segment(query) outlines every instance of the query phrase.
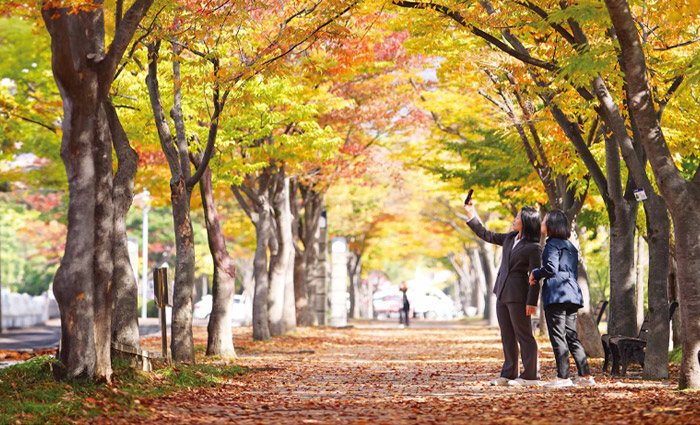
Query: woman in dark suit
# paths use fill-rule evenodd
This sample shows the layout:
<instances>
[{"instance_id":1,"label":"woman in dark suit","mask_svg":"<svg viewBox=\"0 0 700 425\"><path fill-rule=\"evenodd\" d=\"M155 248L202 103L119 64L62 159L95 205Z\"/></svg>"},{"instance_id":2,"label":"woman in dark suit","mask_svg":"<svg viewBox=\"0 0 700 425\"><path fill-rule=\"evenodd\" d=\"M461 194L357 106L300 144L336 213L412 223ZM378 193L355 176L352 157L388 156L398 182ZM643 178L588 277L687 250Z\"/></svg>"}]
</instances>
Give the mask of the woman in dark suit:
<instances>
[{"instance_id":1,"label":"woman in dark suit","mask_svg":"<svg viewBox=\"0 0 700 425\"><path fill-rule=\"evenodd\" d=\"M540 380L537 344L532 332L530 315L534 313L538 302L539 285L529 285L529 273L541 265L540 228L540 215L533 207L523 207L513 220L513 231L508 233L494 233L484 228L471 202L464 206L468 217L467 223L477 236L487 242L502 246L502 258L493 292L497 297L496 307L504 355L504 361L500 377L490 382L494 385L539 385ZM520 350L524 371L518 376L518 354Z\"/></svg>"}]
</instances>

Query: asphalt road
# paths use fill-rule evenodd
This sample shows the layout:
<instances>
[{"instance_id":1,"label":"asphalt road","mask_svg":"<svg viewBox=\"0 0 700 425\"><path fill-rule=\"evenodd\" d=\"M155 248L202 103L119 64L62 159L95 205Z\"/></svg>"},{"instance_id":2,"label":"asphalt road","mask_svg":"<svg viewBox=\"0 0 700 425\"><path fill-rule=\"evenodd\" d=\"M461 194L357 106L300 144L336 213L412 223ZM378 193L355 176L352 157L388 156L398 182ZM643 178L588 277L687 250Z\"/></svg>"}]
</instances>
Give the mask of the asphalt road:
<instances>
[{"instance_id":1,"label":"asphalt road","mask_svg":"<svg viewBox=\"0 0 700 425\"><path fill-rule=\"evenodd\" d=\"M39 349L54 348L58 347L60 336L60 319L51 319L44 325L24 328L4 329L0 335L0 350L15 351L35 350ZM139 331L142 336L160 333L160 326L157 318L147 318L145 319L139 319ZM207 321L194 319L193 325L199 327L207 325Z\"/></svg>"}]
</instances>

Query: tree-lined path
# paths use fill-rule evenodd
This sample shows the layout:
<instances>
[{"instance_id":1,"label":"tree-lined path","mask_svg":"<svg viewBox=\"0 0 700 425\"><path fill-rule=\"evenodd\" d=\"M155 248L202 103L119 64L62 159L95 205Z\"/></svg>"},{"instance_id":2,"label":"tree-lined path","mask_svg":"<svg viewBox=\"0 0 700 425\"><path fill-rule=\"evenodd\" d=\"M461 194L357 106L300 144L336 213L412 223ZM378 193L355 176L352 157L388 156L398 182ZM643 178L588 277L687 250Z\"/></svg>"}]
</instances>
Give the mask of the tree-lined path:
<instances>
[{"instance_id":1,"label":"tree-lined path","mask_svg":"<svg viewBox=\"0 0 700 425\"><path fill-rule=\"evenodd\" d=\"M598 387L561 389L493 387L487 383L500 369L500 351L497 331L478 326L395 329L392 324L382 328L361 325L348 329L318 328L300 328L295 335L279 337L267 342L254 342L250 329L234 329L234 342L240 357L234 362L253 370L218 387L175 393L151 402L143 400L140 409L125 412L121 418L103 418L100 423L235 423L239 424L268 423L353 423L393 424L410 423L535 423L700 423L700 397L697 393L676 391L671 381L650 382L639 380L640 370L634 369L628 379L611 379L600 376L600 359L592 360L593 370L599 383ZM556 373L550 345L540 340L541 366L544 378L552 378ZM203 344L207 336L196 328L195 339L197 345ZM157 350L158 340L143 343ZM678 369L672 367L671 376L678 377Z\"/></svg>"}]
</instances>

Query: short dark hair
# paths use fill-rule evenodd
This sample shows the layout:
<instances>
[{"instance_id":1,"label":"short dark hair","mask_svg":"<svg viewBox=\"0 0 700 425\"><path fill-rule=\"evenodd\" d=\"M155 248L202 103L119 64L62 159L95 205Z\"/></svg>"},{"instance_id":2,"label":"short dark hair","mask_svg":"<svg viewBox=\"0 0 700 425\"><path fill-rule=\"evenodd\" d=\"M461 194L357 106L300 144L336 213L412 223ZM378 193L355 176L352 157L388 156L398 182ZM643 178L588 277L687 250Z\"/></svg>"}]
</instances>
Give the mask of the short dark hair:
<instances>
[{"instance_id":1,"label":"short dark hair","mask_svg":"<svg viewBox=\"0 0 700 425\"><path fill-rule=\"evenodd\" d=\"M526 240L539 243L541 232L540 214L532 207L526 206L521 209L520 214L522 225L522 235Z\"/></svg>"},{"instance_id":2,"label":"short dark hair","mask_svg":"<svg viewBox=\"0 0 700 425\"><path fill-rule=\"evenodd\" d=\"M571 232L568 217L560 210L555 209L548 212L545 217L545 222L548 237L564 239L569 239Z\"/></svg>"}]
</instances>

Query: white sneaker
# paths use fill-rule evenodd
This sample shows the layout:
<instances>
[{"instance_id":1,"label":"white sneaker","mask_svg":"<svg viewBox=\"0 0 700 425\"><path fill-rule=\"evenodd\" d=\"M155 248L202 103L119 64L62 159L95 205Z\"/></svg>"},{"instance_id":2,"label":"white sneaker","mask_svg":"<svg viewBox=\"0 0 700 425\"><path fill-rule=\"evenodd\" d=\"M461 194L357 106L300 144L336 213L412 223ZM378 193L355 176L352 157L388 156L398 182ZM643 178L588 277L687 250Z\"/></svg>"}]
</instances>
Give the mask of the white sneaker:
<instances>
[{"instance_id":1,"label":"white sneaker","mask_svg":"<svg viewBox=\"0 0 700 425\"><path fill-rule=\"evenodd\" d=\"M529 380L521 378L516 378L516 379L508 381L508 385L511 386L540 386L541 384L540 380Z\"/></svg>"},{"instance_id":2,"label":"white sneaker","mask_svg":"<svg viewBox=\"0 0 700 425\"><path fill-rule=\"evenodd\" d=\"M585 377L579 377L574 379L573 381L573 385L582 387L589 386L595 386L596 384L593 377L589 375Z\"/></svg>"},{"instance_id":3,"label":"white sneaker","mask_svg":"<svg viewBox=\"0 0 700 425\"><path fill-rule=\"evenodd\" d=\"M507 386L510 380L504 377L500 377L490 381L490 385L495 386Z\"/></svg>"},{"instance_id":4,"label":"white sneaker","mask_svg":"<svg viewBox=\"0 0 700 425\"><path fill-rule=\"evenodd\" d=\"M569 378L558 378L558 377L553 380L544 384L544 387L549 388L559 388L570 387L574 385L571 379Z\"/></svg>"}]
</instances>

